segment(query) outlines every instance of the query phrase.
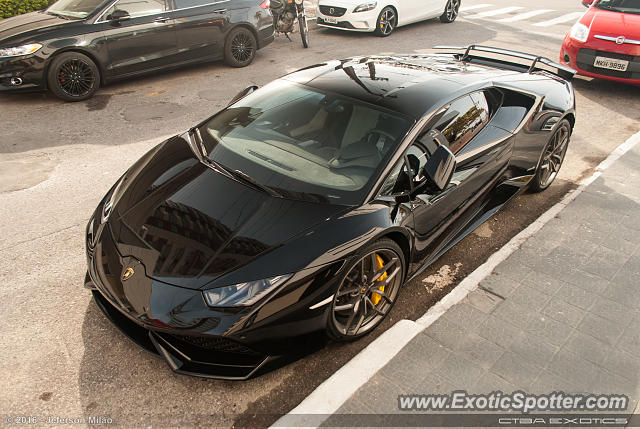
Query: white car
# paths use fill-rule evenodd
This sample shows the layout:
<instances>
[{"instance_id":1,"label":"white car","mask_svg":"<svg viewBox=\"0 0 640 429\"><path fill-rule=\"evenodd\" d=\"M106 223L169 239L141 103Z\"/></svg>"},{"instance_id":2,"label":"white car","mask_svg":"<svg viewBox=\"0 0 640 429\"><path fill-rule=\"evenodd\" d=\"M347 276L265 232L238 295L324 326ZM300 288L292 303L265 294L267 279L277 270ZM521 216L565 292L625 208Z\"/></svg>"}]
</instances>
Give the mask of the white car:
<instances>
[{"instance_id":1,"label":"white car","mask_svg":"<svg viewBox=\"0 0 640 429\"><path fill-rule=\"evenodd\" d=\"M371 32L383 37L390 35L396 27L428 19L439 17L442 22L449 23L455 20L459 11L461 0L327 0L319 0L317 11L317 24L322 27L335 28L352 31Z\"/></svg>"}]
</instances>

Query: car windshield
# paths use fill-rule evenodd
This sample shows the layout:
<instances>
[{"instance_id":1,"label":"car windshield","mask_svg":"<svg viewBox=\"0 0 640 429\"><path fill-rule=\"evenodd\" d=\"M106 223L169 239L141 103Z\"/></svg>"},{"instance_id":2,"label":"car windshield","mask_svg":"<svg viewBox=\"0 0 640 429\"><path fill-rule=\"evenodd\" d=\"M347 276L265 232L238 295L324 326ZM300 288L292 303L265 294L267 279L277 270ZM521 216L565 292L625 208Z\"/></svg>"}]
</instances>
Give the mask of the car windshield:
<instances>
[{"instance_id":1,"label":"car windshield","mask_svg":"<svg viewBox=\"0 0 640 429\"><path fill-rule=\"evenodd\" d=\"M47 9L46 12L55 15L71 18L84 18L88 16L104 3L104 0L59 0Z\"/></svg>"},{"instance_id":2,"label":"car windshield","mask_svg":"<svg viewBox=\"0 0 640 429\"><path fill-rule=\"evenodd\" d=\"M640 14L640 0L600 0L595 6L596 8L605 10L609 10L623 13L627 13Z\"/></svg>"},{"instance_id":3,"label":"car windshield","mask_svg":"<svg viewBox=\"0 0 640 429\"><path fill-rule=\"evenodd\" d=\"M413 121L397 113L336 94L329 93L280 79L240 100L217 114L199 129L208 157L228 169L241 171L258 183L288 197L340 204L357 205L369 190Z\"/></svg>"}]
</instances>

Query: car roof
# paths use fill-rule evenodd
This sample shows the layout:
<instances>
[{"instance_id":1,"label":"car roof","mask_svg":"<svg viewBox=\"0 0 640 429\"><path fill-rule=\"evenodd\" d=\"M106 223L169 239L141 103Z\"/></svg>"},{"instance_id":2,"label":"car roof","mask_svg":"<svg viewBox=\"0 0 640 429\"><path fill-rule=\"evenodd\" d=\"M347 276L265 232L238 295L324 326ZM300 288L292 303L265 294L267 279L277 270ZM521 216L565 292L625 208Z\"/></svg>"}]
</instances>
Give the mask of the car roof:
<instances>
[{"instance_id":1,"label":"car roof","mask_svg":"<svg viewBox=\"0 0 640 429\"><path fill-rule=\"evenodd\" d=\"M294 72L282 78L321 90L340 94L402 113L417 119L433 108L437 107L457 97L467 89L471 90L498 77L510 75L521 75L521 72L476 64L471 64L457 60L452 55L438 54L421 54L413 55L373 56L352 58L317 64Z\"/></svg>"}]
</instances>

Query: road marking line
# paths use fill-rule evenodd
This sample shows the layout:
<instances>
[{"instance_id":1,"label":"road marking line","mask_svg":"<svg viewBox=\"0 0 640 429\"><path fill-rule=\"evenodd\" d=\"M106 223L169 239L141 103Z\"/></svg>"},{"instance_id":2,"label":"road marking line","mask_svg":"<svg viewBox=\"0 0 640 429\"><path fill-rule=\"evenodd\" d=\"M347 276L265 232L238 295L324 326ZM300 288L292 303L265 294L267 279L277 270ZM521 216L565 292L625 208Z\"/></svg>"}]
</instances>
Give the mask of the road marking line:
<instances>
[{"instance_id":1,"label":"road marking line","mask_svg":"<svg viewBox=\"0 0 640 429\"><path fill-rule=\"evenodd\" d=\"M541 9L539 10L535 10L519 14L512 17L505 18L497 20L497 22L515 22L525 20L532 17L546 13L555 11L553 10L545 9Z\"/></svg>"},{"instance_id":2,"label":"road marking line","mask_svg":"<svg viewBox=\"0 0 640 429\"><path fill-rule=\"evenodd\" d=\"M518 6L511 6L513 7L508 7L489 11L481 12L473 15L465 16L466 19L476 19L496 16L506 14L515 11L519 10L524 9L524 7Z\"/></svg>"},{"instance_id":3,"label":"road marking line","mask_svg":"<svg viewBox=\"0 0 640 429\"><path fill-rule=\"evenodd\" d=\"M506 259L526 241L559 213L620 157L640 143L640 131L621 144L603 161L597 166L594 175L581 181L577 189L570 192L558 203L553 206L496 252L488 258L486 262L477 268L440 301L415 322L404 320L398 322L372 342L363 350L319 386L295 408L275 422L270 428L317 428L343 405L346 401L376 373L401 351L403 347L417 335L429 326L450 308L466 297L471 291L476 289L479 283L494 270L497 265Z\"/></svg>"},{"instance_id":4,"label":"road marking line","mask_svg":"<svg viewBox=\"0 0 640 429\"><path fill-rule=\"evenodd\" d=\"M584 12L572 12L574 13L569 13L553 19L546 21L540 22L533 24L534 26L545 27L553 26L554 25L576 20L584 14Z\"/></svg>"},{"instance_id":5,"label":"road marking line","mask_svg":"<svg viewBox=\"0 0 640 429\"><path fill-rule=\"evenodd\" d=\"M460 7L460 11L463 12L483 8L485 8L493 5L491 4L479 4L475 5L469 6L464 6Z\"/></svg>"}]
</instances>

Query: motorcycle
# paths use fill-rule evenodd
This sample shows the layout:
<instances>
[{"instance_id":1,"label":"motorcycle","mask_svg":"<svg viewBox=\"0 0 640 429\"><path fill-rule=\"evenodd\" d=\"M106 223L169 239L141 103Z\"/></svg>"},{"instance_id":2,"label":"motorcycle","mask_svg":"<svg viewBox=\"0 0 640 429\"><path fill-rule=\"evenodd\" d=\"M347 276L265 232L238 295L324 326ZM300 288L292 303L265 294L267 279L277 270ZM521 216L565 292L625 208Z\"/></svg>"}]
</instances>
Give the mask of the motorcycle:
<instances>
[{"instance_id":1,"label":"motorcycle","mask_svg":"<svg viewBox=\"0 0 640 429\"><path fill-rule=\"evenodd\" d=\"M304 48L308 48L309 44L308 39L308 33L309 33L303 0L269 0L269 7L273 18L275 31L279 33L284 33L286 37L290 40L289 34L293 31L294 26L297 19Z\"/></svg>"}]
</instances>

